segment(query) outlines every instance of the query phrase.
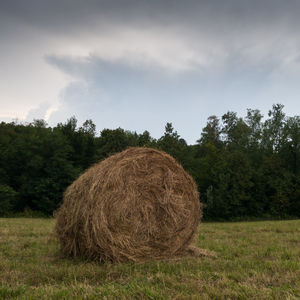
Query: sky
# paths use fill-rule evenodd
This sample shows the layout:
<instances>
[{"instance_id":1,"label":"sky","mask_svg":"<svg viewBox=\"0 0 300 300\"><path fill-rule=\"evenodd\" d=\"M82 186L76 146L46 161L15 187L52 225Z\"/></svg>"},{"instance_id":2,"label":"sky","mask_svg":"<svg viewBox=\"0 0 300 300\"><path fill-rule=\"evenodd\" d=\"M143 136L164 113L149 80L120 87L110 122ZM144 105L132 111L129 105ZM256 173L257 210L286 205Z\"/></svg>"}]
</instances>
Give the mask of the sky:
<instances>
[{"instance_id":1,"label":"sky","mask_svg":"<svg viewBox=\"0 0 300 300\"><path fill-rule=\"evenodd\" d=\"M275 103L283 103L286 114L290 116L299 115L300 111L300 0L185 0L113 0L28 0L24 1L10 0L0 0L0 121L10 122L17 119L21 122L30 122L34 119L45 119L51 127L75 115L80 126L87 119L93 119L99 132L105 128L113 129L118 127L140 133L147 129L155 139L163 135L165 124L171 121L177 133L190 144L196 143L209 116L216 115L220 117L228 111L234 111L244 118L248 108L260 110L265 116Z\"/></svg>"}]
</instances>

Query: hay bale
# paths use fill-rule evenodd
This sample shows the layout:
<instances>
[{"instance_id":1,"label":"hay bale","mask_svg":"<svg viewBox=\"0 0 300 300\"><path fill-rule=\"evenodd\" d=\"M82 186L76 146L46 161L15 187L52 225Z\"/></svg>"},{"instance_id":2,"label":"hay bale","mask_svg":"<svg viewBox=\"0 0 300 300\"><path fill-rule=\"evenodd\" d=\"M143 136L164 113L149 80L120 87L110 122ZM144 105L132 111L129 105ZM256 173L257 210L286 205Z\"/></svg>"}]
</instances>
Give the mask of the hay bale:
<instances>
[{"instance_id":1,"label":"hay bale","mask_svg":"<svg viewBox=\"0 0 300 300\"><path fill-rule=\"evenodd\" d=\"M147 259L160 259L178 255L186 250L193 238L201 217L201 207L195 182L171 156L158 150L147 148L130 148L122 152L114 155L91 167L66 189L63 203L56 214L56 225L55 230L63 253L67 255L88 257L89 259L119 261L143 261Z\"/></svg>"}]
</instances>

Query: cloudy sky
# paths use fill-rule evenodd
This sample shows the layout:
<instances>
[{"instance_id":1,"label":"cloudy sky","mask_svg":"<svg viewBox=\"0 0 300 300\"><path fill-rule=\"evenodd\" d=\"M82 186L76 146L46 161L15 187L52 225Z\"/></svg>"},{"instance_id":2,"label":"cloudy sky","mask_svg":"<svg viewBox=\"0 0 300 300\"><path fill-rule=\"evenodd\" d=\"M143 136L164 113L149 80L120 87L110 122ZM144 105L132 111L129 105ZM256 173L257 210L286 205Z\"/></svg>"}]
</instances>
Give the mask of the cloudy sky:
<instances>
[{"instance_id":1,"label":"cloudy sky","mask_svg":"<svg viewBox=\"0 0 300 300\"><path fill-rule=\"evenodd\" d=\"M28 0L24 1L10 0L0 0L0 121L8 122L16 118L26 123L38 118L46 119L49 125L53 126L75 115L81 124L87 119L92 119L97 124L97 130L120 127L140 133L148 129L153 137L160 137L163 133L166 122L172 122L176 130L189 143L194 143L199 137L209 115L221 116L229 110L237 112L239 116L245 116L247 108L260 109L265 116L274 103L285 104L285 111L289 116L300 115L300 0L185 0L114 0Z\"/></svg>"}]
</instances>

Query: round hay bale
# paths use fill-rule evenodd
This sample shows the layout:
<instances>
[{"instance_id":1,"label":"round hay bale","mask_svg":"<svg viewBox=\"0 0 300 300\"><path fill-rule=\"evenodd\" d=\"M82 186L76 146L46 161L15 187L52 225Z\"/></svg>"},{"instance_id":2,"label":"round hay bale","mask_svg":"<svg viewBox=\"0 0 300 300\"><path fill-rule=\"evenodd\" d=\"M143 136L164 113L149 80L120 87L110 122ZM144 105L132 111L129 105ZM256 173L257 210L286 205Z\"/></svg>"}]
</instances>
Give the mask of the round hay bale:
<instances>
[{"instance_id":1,"label":"round hay bale","mask_svg":"<svg viewBox=\"0 0 300 300\"><path fill-rule=\"evenodd\" d=\"M91 259L117 261L143 261L147 259L160 259L178 255L186 250L193 238L201 217L201 207L197 188L195 182L171 156L155 149L137 147L128 149L112 156L91 167L66 189L62 205L56 213L56 225L55 230L63 253L72 256L81 256Z\"/></svg>"}]
</instances>

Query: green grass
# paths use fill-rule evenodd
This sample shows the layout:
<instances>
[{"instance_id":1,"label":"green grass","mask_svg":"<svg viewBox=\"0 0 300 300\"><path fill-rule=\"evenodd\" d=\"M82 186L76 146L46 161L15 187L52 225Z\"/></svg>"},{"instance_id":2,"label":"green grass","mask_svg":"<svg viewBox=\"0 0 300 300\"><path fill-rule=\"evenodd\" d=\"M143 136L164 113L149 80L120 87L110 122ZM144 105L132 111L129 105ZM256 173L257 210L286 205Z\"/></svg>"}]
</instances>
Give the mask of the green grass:
<instances>
[{"instance_id":1,"label":"green grass","mask_svg":"<svg viewBox=\"0 0 300 300\"><path fill-rule=\"evenodd\" d=\"M247 222L231 223L204 223L200 225L197 242L197 246L216 252L218 258L208 257L198 258L186 257L178 261L150 261L139 264L130 263L122 264L99 264L78 259L74 260L60 257L58 244L52 235L54 219L17 219L0 219L0 299L300 299L300 220L290 221Z\"/></svg>"}]
</instances>

